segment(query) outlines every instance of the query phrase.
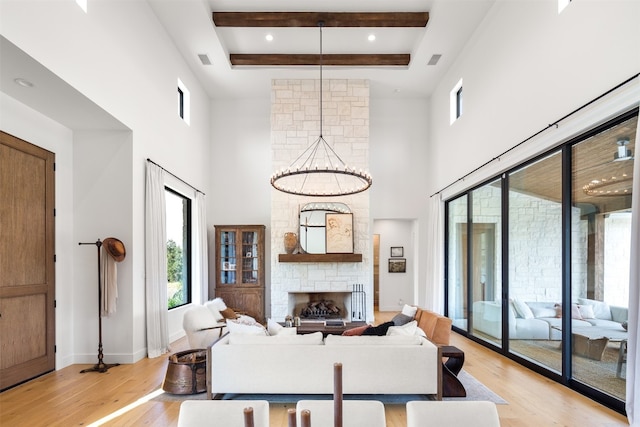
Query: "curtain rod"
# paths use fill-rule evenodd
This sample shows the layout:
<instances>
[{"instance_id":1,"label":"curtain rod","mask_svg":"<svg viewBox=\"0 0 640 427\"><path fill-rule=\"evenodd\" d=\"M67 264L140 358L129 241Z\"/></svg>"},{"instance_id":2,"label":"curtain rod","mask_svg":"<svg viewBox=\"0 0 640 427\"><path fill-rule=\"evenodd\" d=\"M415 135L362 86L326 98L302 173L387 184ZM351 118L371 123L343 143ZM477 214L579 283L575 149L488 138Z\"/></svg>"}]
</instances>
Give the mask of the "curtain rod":
<instances>
[{"instance_id":1,"label":"curtain rod","mask_svg":"<svg viewBox=\"0 0 640 427\"><path fill-rule=\"evenodd\" d=\"M197 192L202 193L200 194L206 195L206 194L190 184L174 174L157 163L153 161L149 158L146 158L147 162L153 163L155 165L159 167L164 171L168 173L172 176L180 181L193 189Z\"/></svg>"},{"instance_id":2,"label":"curtain rod","mask_svg":"<svg viewBox=\"0 0 640 427\"><path fill-rule=\"evenodd\" d=\"M559 123L569 117L587 107L614 91L640 76L640 73L638 73L593 99L552 123L510 148L464 175L431 195L430 198L439 194L450 187L459 182L503 156L513 150L537 136L548 129L554 126L557 128Z\"/></svg>"}]
</instances>

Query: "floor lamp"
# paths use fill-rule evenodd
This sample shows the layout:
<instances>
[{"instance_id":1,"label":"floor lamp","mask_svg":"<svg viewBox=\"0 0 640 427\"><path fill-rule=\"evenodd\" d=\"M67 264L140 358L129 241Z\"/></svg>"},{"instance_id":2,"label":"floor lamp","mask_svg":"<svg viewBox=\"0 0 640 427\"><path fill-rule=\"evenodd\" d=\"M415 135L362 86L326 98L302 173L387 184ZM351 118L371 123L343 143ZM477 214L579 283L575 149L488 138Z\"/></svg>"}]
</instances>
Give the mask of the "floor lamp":
<instances>
[{"instance_id":1,"label":"floor lamp","mask_svg":"<svg viewBox=\"0 0 640 427\"><path fill-rule=\"evenodd\" d=\"M103 246L103 242L99 239L93 243L84 243L80 242L79 245L95 245L97 248L98 283L98 314L99 324L98 322L99 332L98 359L98 363L92 367L80 371L80 373L93 372L105 373L109 368L120 365L119 363L111 364L105 364L103 361L102 325L102 312L101 314L102 304L101 263L101 247ZM124 245L119 240L111 238L107 238L104 243L111 243L115 248L111 248L108 253L118 260L124 259ZM104 246L108 248L110 246ZM115 249L115 254L113 251Z\"/></svg>"}]
</instances>

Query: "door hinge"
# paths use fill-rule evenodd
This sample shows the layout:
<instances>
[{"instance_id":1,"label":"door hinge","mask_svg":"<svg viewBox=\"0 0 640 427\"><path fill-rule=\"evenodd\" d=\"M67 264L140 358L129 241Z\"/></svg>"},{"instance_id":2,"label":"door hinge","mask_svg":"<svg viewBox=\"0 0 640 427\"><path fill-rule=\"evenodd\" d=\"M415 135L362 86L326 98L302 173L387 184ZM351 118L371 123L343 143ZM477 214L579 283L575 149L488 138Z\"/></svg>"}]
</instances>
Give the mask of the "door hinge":
<instances>
[{"instance_id":1,"label":"door hinge","mask_svg":"<svg viewBox=\"0 0 640 427\"><path fill-rule=\"evenodd\" d=\"M54 308L57 308L57 300L54 300Z\"/></svg>"},{"instance_id":2,"label":"door hinge","mask_svg":"<svg viewBox=\"0 0 640 427\"><path fill-rule=\"evenodd\" d=\"M53 166L53 170L55 173L56 169L56 164L54 161Z\"/></svg>"},{"instance_id":3,"label":"door hinge","mask_svg":"<svg viewBox=\"0 0 640 427\"><path fill-rule=\"evenodd\" d=\"M57 345L54 345L54 353L57 353Z\"/></svg>"},{"instance_id":4,"label":"door hinge","mask_svg":"<svg viewBox=\"0 0 640 427\"><path fill-rule=\"evenodd\" d=\"M57 256L55 253L53 259L54 257L54 263L57 262Z\"/></svg>"},{"instance_id":5,"label":"door hinge","mask_svg":"<svg viewBox=\"0 0 640 427\"><path fill-rule=\"evenodd\" d=\"M53 213L54 218L57 214L57 211L54 207L53 212Z\"/></svg>"}]
</instances>

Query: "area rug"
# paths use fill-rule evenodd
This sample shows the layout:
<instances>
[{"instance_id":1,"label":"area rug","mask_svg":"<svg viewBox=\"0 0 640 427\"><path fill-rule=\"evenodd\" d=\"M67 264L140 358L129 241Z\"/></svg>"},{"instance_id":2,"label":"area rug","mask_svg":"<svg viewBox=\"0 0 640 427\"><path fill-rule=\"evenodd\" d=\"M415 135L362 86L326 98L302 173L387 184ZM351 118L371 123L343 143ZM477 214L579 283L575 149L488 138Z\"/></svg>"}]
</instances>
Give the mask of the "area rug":
<instances>
[{"instance_id":1,"label":"area rug","mask_svg":"<svg viewBox=\"0 0 640 427\"><path fill-rule=\"evenodd\" d=\"M467 393L467 397L453 398L446 397L442 400L490 401L498 404L507 404L506 401L464 370L457 374ZM313 395L279 394L225 394L223 400L266 400L272 403L294 403L301 399L310 400L331 400L333 396L329 394ZM415 394L401 395L388 395L384 394L362 395L354 395L350 394L344 396L344 400L378 400L385 404L405 404L406 402L418 400L431 400L428 396ZM206 399L206 393L202 393L193 395L176 395L165 392L153 398L154 401L172 401L195 400L202 400Z\"/></svg>"}]
</instances>

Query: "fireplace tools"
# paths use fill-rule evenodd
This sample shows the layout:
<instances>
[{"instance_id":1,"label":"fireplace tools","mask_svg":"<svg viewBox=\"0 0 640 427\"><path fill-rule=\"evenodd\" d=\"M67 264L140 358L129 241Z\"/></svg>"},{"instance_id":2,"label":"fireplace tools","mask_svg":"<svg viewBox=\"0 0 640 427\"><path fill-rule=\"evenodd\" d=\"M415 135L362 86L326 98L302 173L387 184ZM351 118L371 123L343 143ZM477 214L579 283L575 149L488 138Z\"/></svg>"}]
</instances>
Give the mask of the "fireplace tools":
<instances>
[{"instance_id":1,"label":"fireplace tools","mask_svg":"<svg viewBox=\"0 0 640 427\"><path fill-rule=\"evenodd\" d=\"M366 295L363 284L353 284L352 287L351 310L352 314L352 321L364 321L366 318Z\"/></svg>"}]
</instances>

